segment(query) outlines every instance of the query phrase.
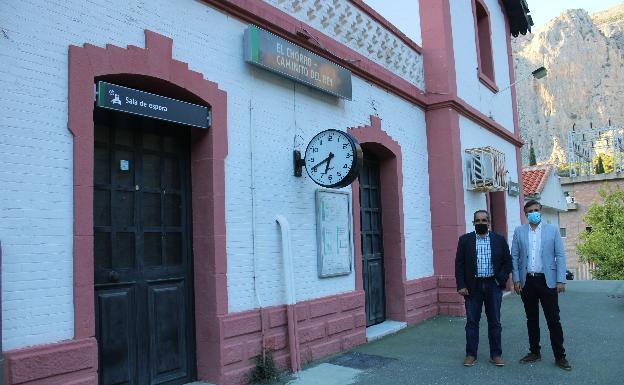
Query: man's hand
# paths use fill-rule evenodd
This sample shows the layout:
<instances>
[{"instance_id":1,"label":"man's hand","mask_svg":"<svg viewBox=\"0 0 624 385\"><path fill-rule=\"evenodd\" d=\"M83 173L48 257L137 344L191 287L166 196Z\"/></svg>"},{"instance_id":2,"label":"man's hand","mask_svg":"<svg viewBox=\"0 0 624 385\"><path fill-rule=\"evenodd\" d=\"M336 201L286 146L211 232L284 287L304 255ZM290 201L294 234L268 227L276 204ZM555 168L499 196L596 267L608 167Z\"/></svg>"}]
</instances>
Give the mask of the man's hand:
<instances>
[{"instance_id":1,"label":"man's hand","mask_svg":"<svg viewBox=\"0 0 624 385\"><path fill-rule=\"evenodd\" d=\"M557 283L556 286L557 293L561 293L565 292L565 284L563 283Z\"/></svg>"},{"instance_id":2,"label":"man's hand","mask_svg":"<svg viewBox=\"0 0 624 385\"><path fill-rule=\"evenodd\" d=\"M469 294L468 289L466 288L461 288L463 289L458 290L458 294L459 294L463 296L468 296Z\"/></svg>"},{"instance_id":3,"label":"man's hand","mask_svg":"<svg viewBox=\"0 0 624 385\"><path fill-rule=\"evenodd\" d=\"M514 289L516 294L521 294L522 290L522 283L519 281L514 283Z\"/></svg>"}]
</instances>

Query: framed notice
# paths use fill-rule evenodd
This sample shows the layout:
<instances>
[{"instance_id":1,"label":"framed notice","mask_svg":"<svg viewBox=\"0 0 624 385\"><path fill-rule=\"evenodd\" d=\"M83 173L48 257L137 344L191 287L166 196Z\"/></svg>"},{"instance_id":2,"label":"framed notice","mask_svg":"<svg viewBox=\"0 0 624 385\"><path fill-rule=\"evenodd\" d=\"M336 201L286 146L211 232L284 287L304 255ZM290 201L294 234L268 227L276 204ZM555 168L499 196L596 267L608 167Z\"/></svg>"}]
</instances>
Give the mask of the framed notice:
<instances>
[{"instance_id":1,"label":"framed notice","mask_svg":"<svg viewBox=\"0 0 624 385\"><path fill-rule=\"evenodd\" d=\"M351 208L351 196L349 192L321 189L317 189L316 196L317 238L318 260L318 273L320 278L351 274L353 263L352 217Z\"/></svg>"}]
</instances>

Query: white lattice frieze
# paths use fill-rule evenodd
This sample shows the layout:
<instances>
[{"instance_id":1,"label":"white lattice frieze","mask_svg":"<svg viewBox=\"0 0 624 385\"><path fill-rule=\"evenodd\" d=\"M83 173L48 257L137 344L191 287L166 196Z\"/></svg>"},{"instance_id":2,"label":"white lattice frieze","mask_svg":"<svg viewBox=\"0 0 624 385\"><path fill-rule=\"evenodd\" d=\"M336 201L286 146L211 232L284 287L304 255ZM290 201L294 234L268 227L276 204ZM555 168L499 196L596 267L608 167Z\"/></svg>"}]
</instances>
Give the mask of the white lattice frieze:
<instances>
[{"instance_id":1,"label":"white lattice frieze","mask_svg":"<svg viewBox=\"0 0 624 385\"><path fill-rule=\"evenodd\" d=\"M313 27L343 44L409 82L424 91L424 76L422 55L417 52L384 26L370 17L363 11L347 0L263 0L284 12Z\"/></svg>"}]
</instances>

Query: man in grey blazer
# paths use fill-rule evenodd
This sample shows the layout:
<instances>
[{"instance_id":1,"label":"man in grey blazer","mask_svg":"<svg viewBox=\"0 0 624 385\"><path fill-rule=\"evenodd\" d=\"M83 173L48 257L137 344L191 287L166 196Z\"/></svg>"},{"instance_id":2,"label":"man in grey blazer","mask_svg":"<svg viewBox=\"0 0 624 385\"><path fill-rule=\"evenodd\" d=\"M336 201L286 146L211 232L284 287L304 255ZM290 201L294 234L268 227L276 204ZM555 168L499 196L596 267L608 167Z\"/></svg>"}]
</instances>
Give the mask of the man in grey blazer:
<instances>
[{"instance_id":1,"label":"man in grey blazer","mask_svg":"<svg viewBox=\"0 0 624 385\"><path fill-rule=\"evenodd\" d=\"M555 358L556 365L565 370L571 370L571 366L566 358L565 350L563 346L564 338L559 313L558 294L565 292L566 268L564 249L559 229L553 225L541 223L541 204L535 200L530 200L524 206L524 211L529 223L515 228L512 245L512 270L515 292L521 295L527 319L527 325L529 341L529 353L520 360L521 363L533 363L541 360L540 346L539 307L540 302L549 329L551 345Z\"/></svg>"}]
</instances>

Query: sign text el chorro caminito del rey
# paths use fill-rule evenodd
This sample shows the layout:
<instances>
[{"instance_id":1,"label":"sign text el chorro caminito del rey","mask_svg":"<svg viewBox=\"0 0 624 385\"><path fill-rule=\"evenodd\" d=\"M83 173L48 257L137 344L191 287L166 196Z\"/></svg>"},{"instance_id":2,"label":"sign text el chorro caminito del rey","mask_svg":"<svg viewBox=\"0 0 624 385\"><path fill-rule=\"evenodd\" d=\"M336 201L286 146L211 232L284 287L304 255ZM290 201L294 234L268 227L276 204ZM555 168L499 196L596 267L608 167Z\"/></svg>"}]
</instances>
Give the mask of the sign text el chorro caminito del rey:
<instances>
[{"instance_id":1,"label":"sign text el chorro caminito del rey","mask_svg":"<svg viewBox=\"0 0 624 385\"><path fill-rule=\"evenodd\" d=\"M351 100L352 95L351 72L344 68L332 62L286 40L276 36L252 24L244 33L245 60L248 62L336 96L346 99Z\"/></svg>"}]
</instances>

